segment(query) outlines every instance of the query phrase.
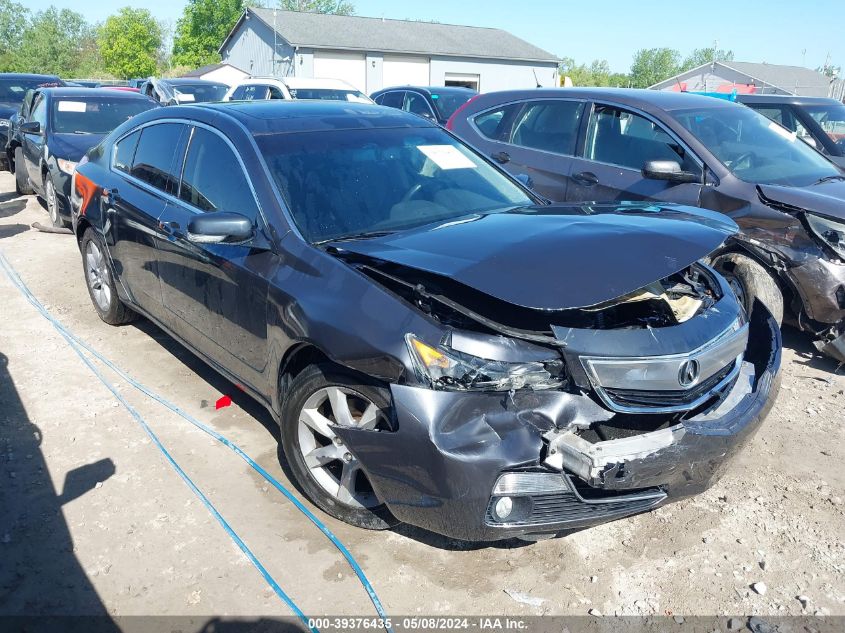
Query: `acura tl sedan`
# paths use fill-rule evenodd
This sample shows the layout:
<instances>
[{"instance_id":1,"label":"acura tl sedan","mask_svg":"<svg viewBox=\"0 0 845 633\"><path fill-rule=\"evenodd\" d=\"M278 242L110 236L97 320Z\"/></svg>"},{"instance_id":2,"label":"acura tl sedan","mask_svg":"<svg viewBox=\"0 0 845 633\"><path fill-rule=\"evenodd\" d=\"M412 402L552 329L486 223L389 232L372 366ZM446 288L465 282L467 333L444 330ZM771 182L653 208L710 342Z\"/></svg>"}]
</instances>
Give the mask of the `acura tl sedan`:
<instances>
[{"instance_id":1,"label":"acura tl sedan","mask_svg":"<svg viewBox=\"0 0 845 633\"><path fill-rule=\"evenodd\" d=\"M741 231L713 256L713 267L726 276L748 311L756 299L767 305L778 321L785 319L814 337L818 350L845 364L845 172L801 140L799 136L751 109L732 102L701 95L644 90L564 88L511 91L483 94L469 102L450 119L447 127L515 175L531 179L538 193L558 202L645 200L689 204L725 213L736 221Z\"/></svg>"},{"instance_id":2,"label":"acura tl sedan","mask_svg":"<svg viewBox=\"0 0 845 633\"><path fill-rule=\"evenodd\" d=\"M760 303L747 313L723 278L700 261L736 232L736 224L721 214L679 206L656 204L550 206L433 122L398 110L353 103L254 101L172 107L140 114L90 151L74 175L74 224L93 307L104 321L117 326L143 314L261 402L280 424L284 452L296 485L321 509L356 526L377 529L403 522L464 540L533 539L638 513L707 488L767 415L779 386L780 344L778 324Z\"/></svg>"}]
</instances>

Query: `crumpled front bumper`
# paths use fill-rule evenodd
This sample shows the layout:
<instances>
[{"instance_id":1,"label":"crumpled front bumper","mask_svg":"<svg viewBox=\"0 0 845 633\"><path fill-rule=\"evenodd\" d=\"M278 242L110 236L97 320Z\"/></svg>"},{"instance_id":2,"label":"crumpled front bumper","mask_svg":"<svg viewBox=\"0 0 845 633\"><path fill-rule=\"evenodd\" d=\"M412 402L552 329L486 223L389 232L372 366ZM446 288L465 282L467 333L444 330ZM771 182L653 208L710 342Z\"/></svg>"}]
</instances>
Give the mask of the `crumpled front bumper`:
<instances>
[{"instance_id":1,"label":"crumpled front bumper","mask_svg":"<svg viewBox=\"0 0 845 633\"><path fill-rule=\"evenodd\" d=\"M614 415L588 395L551 391L504 393L449 392L397 385L391 387L397 422L396 432L376 432L337 426L337 432L360 461L375 491L398 520L455 538L479 541L555 532L593 525L648 510L668 500L696 494L717 481L730 457L737 452L768 414L778 390L781 347L779 327L765 310L754 310L742 376L717 408L680 422L671 428L611 441L578 446L579 442L571 442L568 460L554 461L563 445L559 440L576 428L612 419ZM499 481L503 473L526 473L521 479L544 481L533 485L530 510L519 520L497 522L493 510L497 497L509 492Z\"/></svg>"}]
</instances>

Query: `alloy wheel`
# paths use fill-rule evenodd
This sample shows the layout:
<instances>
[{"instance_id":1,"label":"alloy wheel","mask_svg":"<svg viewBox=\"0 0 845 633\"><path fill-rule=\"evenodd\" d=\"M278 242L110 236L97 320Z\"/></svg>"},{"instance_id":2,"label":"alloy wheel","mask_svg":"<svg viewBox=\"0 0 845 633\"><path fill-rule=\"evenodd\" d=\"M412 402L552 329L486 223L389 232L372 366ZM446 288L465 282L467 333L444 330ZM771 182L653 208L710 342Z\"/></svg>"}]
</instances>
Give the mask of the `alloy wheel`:
<instances>
[{"instance_id":1,"label":"alloy wheel","mask_svg":"<svg viewBox=\"0 0 845 633\"><path fill-rule=\"evenodd\" d=\"M384 415L374 403L359 393L346 387L328 386L318 390L307 399L300 412L297 429L299 449L310 474L319 486L340 503L357 508L372 508L380 504L357 460L331 426L346 426L360 429L375 430L384 419Z\"/></svg>"},{"instance_id":2,"label":"alloy wheel","mask_svg":"<svg viewBox=\"0 0 845 633\"><path fill-rule=\"evenodd\" d=\"M109 280L105 259L102 252L98 246L94 241L89 241L86 246L85 259L85 263L86 277L94 299L102 311L107 312L111 304L112 293L108 281Z\"/></svg>"},{"instance_id":3,"label":"alloy wheel","mask_svg":"<svg viewBox=\"0 0 845 633\"><path fill-rule=\"evenodd\" d=\"M48 176L45 188L45 194L47 207L49 215L54 225L58 225L59 221L59 216L57 195L52 181Z\"/></svg>"}]
</instances>

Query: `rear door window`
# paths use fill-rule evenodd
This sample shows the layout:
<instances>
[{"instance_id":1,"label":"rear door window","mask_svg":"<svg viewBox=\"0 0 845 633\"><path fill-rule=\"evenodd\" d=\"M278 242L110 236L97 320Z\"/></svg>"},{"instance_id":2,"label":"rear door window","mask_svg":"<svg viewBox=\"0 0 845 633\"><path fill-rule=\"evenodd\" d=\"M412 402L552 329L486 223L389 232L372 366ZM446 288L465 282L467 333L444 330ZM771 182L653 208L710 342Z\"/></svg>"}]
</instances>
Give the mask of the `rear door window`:
<instances>
[{"instance_id":1,"label":"rear door window","mask_svg":"<svg viewBox=\"0 0 845 633\"><path fill-rule=\"evenodd\" d=\"M405 101L403 109L410 113L431 118L434 118L433 113L425 97L417 93L409 91L405 93Z\"/></svg>"},{"instance_id":2,"label":"rear door window","mask_svg":"<svg viewBox=\"0 0 845 633\"><path fill-rule=\"evenodd\" d=\"M566 155L574 155L579 127L584 108L584 102L561 100L545 100L541 101L529 102L520 114L513 127L511 138L512 144L524 147Z\"/></svg>"},{"instance_id":3,"label":"rear door window","mask_svg":"<svg viewBox=\"0 0 845 633\"><path fill-rule=\"evenodd\" d=\"M382 100L380 104L385 106L400 109L404 108L403 107L405 91L390 91L381 96Z\"/></svg>"},{"instance_id":4,"label":"rear door window","mask_svg":"<svg viewBox=\"0 0 845 633\"><path fill-rule=\"evenodd\" d=\"M142 128L130 173L134 177L166 193L172 193L175 189L175 183L179 180L174 174L175 166L181 162L176 159L179 150L180 137L184 129L184 125L177 123L161 123Z\"/></svg>"},{"instance_id":5,"label":"rear door window","mask_svg":"<svg viewBox=\"0 0 845 633\"><path fill-rule=\"evenodd\" d=\"M285 99L285 96L279 88L275 86L268 86L269 94L269 99Z\"/></svg>"},{"instance_id":6,"label":"rear door window","mask_svg":"<svg viewBox=\"0 0 845 633\"><path fill-rule=\"evenodd\" d=\"M253 219L257 216L257 206L249 183L241 165L228 143L220 135L203 128L195 127L188 148L179 193L179 198L193 207L205 212L225 211L237 213Z\"/></svg>"},{"instance_id":7,"label":"rear door window","mask_svg":"<svg viewBox=\"0 0 845 633\"><path fill-rule=\"evenodd\" d=\"M590 160L641 171L647 161L675 161L681 165L682 170L701 174L701 168L690 153L664 129L659 124L632 112L611 106L596 104L590 119L584 151L584 157Z\"/></svg>"}]
</instances>

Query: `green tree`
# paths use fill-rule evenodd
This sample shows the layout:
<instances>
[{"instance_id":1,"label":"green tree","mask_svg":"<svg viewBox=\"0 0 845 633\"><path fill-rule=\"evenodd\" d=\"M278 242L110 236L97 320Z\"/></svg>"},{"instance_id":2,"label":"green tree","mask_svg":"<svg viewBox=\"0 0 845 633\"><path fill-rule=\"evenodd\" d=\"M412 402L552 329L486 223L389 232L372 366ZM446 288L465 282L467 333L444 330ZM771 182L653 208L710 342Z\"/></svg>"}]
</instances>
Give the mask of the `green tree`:
<instances>
[{"instance_id":1,"label":"green tree","mask_svg":"<svg viewBox=\"0 0 845 633\"><path fill-rule=\"evenodd\" d=\"M193 68L220 61L218 49L239 18L245 6L244 0L189 0L182 15L177 22L174 40L172 61L174 65L187 66Z\"/></svg>"},{"instance_id":2,"label":"green tree","mask_svg":"<svg viewBox=\"0 0 845 633\"><path fill-rule=\"evenodd\" d=\"M607 60L595 60L588 66L584 64L577 64L573 58L562 58L559 67L559 74L563 77L568 76L572 82L573 86L580 87L596 86L627 87L630 82L628 76L620 73L612 73Z\"/></svg>"},{"instance_id":3,"label":"green tree","mask_svg":"<svg viewBox=\"0 0 845 633\"><path fill-rule=\"evenodd\" d=\"M52 6L34 15L22 33L20 43L8 56L10 71L55 74L65 77L72 77L76 75L85 45L93 36L93 30L80 13L67 9L60 9Z\"/></svg>"},{"instance_id":4,"label":"green tree","mask_svg":"<svg viewBox=\"0 0 845 633\"><path fill-rule=\"evenodd\" d=\"M124 79L149 76L156 72L158 52L162 44L162 29L149 10L124 7L115 14L108 17L103 25L99 28L97 40L98 48L105 70L112 75Z\"/></svg>"},{"instance_id":5,"label":"green tree","mask_svg":"<svg viewBox=\"0 0 845 633\"><path fill-rule=\"evenodd\" d=\"M702 48L696 49L686 57L681 65L680 72L692 69L714 61L731 61L735 58L732 50L715 49L711 47L709 48Z\"/></svg>"},{"instance_id":6,"label":"green tree","mask_svg":"<svg viewBox=\"0 0 845 633\"><path fill-rule=\"evenodd\" d=\"M666 48L656 48L652 49L641 49L635 54L631 68L631 85L636 88L647 88L653 85L671 77L679 72L681 63L680 53L674 49Z\"/></svg>"},{"instance_id":7,"label":"green tree","mask_svg":"<svg viewBox=\"0 0 845 633\"><path fill-rule=\"evenodd\" d=\"M353 15L355 12L355 6L348 0L278 0L278 6L282 9L292 11L344 15Z\"/></svg>"},{"instance_id":8,"label":"green tree","mask_svg":"<svg viewBox=\"0 0 845 633\"><path fill-rule=\"evenodd\" d=\"M4 64L6 57L12 52L19 47L22 40L22 36L27 26L28 9L22 5L10 0L0 0L0 64Z\"/></svg>"}]
</instances>

